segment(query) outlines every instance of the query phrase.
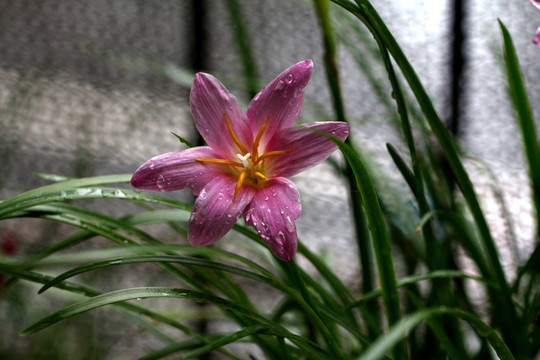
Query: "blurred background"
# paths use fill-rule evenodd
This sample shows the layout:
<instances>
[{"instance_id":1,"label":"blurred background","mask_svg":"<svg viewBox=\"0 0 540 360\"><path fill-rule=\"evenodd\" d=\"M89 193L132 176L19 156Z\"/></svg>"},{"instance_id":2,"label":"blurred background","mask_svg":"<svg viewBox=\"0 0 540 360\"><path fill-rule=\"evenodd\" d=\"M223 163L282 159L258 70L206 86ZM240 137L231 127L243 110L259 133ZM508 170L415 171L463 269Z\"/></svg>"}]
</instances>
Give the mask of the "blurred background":
<instances>
[{"instance_id":1,"label":"blurred background","mask_svg":"<svg viewBox=\"0 0 540 360\"><path fill-rule=\"evenodd\" d=\"M256 75L259 89L290 65L304 59L313 59L315 67L299 122L334 119L323 65L321 36L312 2L299 0L152 0L0 0L0 200L47 183L32 174L36 172L78 177L133 172L149 157L183 148L171 131L195 143L199 141L189 109L189 88L195 71L207 71L218 77L246 105L253 94L246 86L241 50L245 42L252 48L254 65L250 73ZM404 1L372 0L375 6L404 50L450 130L455 133L493 229L509 276L532 249L534 226L521 138L505 86L498 18L504 22L513 36L536 118L540 120L540 49L531 42L540 21L540 13L526 0L408 0ZM79 358L130 359L152 349L152 340L131 323L106 327L121 320L98 311L22 340L16 334L39 317L57 308L57 297L40 296L31 312L21 303L21 294L33 300L36 288L30 287L0 294L0 358L73 358L73 354L84 354ZM354 138L367 158L380 189L383 200L397 212L402 208L411 208L412 197L398 182L400 178L385 150L388 141L407 154L386 106L374 92L374 83L389 91L385 70L374 58L371 36L349 36L351 20L332 5L337 37L344 43L339 49L342 86ZM357 287L358 264L348 208L347 186L327 162L294 178L302 196L303 215L298 221L299 236L313 250L327 254L327 260L352 287ZM14 239L15 254L29 254L74 229L45 222L13 220L0 223L0 239ZM111 289L151 284L158 275L140 267L140 273L125 273L104 285ZM90 205L113 214L124 214L135 209L127 203L97 200ZM192 200L189 190L169 195L188 201ZM185 242L164 230L162 241ZM418 219L408 219L410 232L414 232ZM109 335L125 328L124 338ZM54 329L70 336L67 342ZM507 211L511 222L502 219ZM141 285L141 273L148 276ZM359 68L359 58L367 63Z\"/></svg>"}]
</instances>

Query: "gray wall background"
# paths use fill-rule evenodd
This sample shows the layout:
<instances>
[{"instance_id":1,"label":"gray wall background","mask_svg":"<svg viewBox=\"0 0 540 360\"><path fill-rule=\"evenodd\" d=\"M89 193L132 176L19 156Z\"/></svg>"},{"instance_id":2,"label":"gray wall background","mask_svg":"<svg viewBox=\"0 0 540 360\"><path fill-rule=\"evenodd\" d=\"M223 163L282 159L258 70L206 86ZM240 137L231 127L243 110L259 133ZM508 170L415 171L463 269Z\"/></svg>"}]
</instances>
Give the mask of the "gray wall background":
<instances>
[{"instance_id":1,"label":"gray wall background","mask_svg":"<svg viewBox=\"0 0 540 360\"><path fill-rule=\"evenodd\" d=\"M174 81L171 65L188 70L192 64L194 3L186 0L16 0L0 0L0 199L46 183L32 176L33 172L55 173L70 176L130 173L151 156L182 148L170 130L193 141L197 139L189 110L187 80ZM504 256L503 260L511 276L517 263L530 252L533 239L532 208L520 135L506 91L497 18L502 19L513 35L536 117L540 120L540 50L531 41L540 20L540 13L526 0L474 0L467 3L467 65L460 142L467 155L467 162ZM308 1L242 0L241 4L256 55L257 68L264 81L269 81L286 67L302 59L311 58L315 63L313 77L306 90L309 101L321 103L327 114L331 114L331 104L323 68L321 38L313 9ZM448 115L450 1L411 0L407 1L374 0L373 4L380 12L412 63L442 115ZM352 237L345 184L333 174L327 163L294 177L302 195L303 215L298 222L299 236L313 249L326 252L330 262L339 264L339 274L355 287L358 268ZM341 48L340 55L341 73L348 114L355 119L354 134L364 149L390 178L397 178L384 148L385 142L397 142L397 136L385 122L385 111L366 84L365 76L357 70L349 53ZM241 64L224 1L207 1L205 70L213 73L240 96L244 95L234 83L241 74ZM0 232L15 228L21 239L21 252L37 248L69 230L42 222L12 222L0 223ZM512 216L513 228L501 220L501 210L492 190L493 181L498 183ZM133 209L126 203L94 202L95 206L120 214ZM322 113L307 106L300 118L304 121L318 120ZM515 233L519 241L514 257L509 242L509 230ZM189 191L170 194L182 199L190 199ZM485 175L486 166L494 173L494 180ZM163 233L164 240L175 241L169 233Z\"/></svg>"}]
</instances>

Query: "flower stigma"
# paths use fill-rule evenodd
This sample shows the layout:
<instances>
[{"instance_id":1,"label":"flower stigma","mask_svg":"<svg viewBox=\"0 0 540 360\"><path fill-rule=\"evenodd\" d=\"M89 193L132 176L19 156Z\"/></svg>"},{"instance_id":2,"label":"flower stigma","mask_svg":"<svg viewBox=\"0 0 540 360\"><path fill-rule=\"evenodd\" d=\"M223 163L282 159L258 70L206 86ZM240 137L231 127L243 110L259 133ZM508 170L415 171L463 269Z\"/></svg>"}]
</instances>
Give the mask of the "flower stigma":
<instances>
[{"instance_id":1,"label":"flower stigma","mask_svg":"<svg viewBox=\"0 0 540 360\"><path fill-rule=\"evenodd\" d=\"M243 185L247 185L261 188L265 182L269 180L265 174L269 171L264 165L264 160L270 157L287 153L293 150L291 149L272 151L264 153L259 156L259 145L269 120L269 116L261 126L257 134L250 151L248 151L248 147L241 143L231 126L228 116L224 113L224 117L228 130L229 134L240 152L236 154L236 158L240 161L226 159L208 158L197 158L195 161L212 163L224 165L228 165L231 171L238 178L233 197L234 202Z\"/></svg>"}]
</instances>

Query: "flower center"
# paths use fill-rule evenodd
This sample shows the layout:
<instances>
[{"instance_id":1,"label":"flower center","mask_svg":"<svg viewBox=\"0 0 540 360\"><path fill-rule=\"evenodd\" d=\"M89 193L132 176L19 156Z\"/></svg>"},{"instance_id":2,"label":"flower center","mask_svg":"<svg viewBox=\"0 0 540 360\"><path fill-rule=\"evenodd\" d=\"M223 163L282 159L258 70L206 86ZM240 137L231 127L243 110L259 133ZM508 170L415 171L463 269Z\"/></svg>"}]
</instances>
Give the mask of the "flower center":
<instances>
[{"instance_id":1,"label":"flower center","mask_svg":"<svg viewBox=\"0 0 540 360\"><path fill-rule=\"evenodd\" d=\"M281 150L267 152L261 155L258 154L259 145L263 134L268 124L269 118L262 124L253 143L250 151L239 140L233 130L229 120L227 114L223 114L231 138L241 152L236 154L236 156L240 162L233 160L209 158L197 158L196 161L228 165L230 169L238 178L233 199L235 200L243 184L245 184L257 187L261 187L265 182L269 180L265 175L264 160L272 156L280 155L292 151L292 148Z\"/></svg>"}]
</instances>

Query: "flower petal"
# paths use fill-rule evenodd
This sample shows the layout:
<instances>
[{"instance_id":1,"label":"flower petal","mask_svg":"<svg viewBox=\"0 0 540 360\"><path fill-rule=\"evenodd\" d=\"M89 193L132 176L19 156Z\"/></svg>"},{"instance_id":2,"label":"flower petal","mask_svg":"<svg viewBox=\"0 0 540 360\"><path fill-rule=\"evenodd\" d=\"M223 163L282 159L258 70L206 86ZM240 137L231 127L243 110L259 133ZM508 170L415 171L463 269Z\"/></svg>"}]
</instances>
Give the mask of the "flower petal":
<instances>
[{"instance_id":1,"label":"flower petal","mask_svg":"<svg viewBox=\"0 0 540 360\"><path fill-rule=\"evenodd\" d=\"M197 158L216 158L218 155L209 147L195 147L181 151L166 153L152 158L139 167L131 179L131 185L137 189L159 191L169 191L182 189L190 186L196 196L208 182L220 172L218 168L209 164L196 161Z\"/></svg>"},{"instance_id":2,"label":"flower petal","mask_svg":"<svg viewBox=\"0 0 540 360\"><path fill-rule=\"evenodd\" d=\"M298 128L293 128L286 130L283 136L278 137L276 141L269 144L268 151L293 148L290 152L277 156L268 159L271 176L278 176L289 177L297 174L320 163L326 159L337 149L337 145L330 139L321 134L314 131L310 131L310 129L329 134L335 136L341 140L345 140L349 134L350 128L349 124L342 122L314 122L316 123L305 124Z\"/></svg>"},{"instance_id":3,"label":"flower petal","mask_svg":"<svg viewBox=\"0 0 540 360\"><path fill-rule=\"evenodd\" d=\"M235 200L233 198L236 184L236 180L232 177L226 174L220 174L214 178L203 188L195 202L194 208L191 214L188 229L188 239L191 244L197 246L201 246L210 244L218 240L222 237L230 230L237 220L242 212L253 197L255 193L255 189L248 186L243 186Z\"/></svg>"},{"instance_id":4,"label":"flower petal","mask_svg":"<svg viewBox=\"0 0 540 360\"><path fill-rule=\"evenodd\" d=\"M301 215L301 207L298 190L294 184L290 180L283 178L276 178L268 181L263 189L258 190L250 204L246 208L244 215L246 223L255 227L262 238L271 248L273 253L278 257L284 260L291 260L296 253L297 245L297 236L296 227L294 221Z\"/></svg>"},{"instance_id":5,"label":"flower petal","mask_svg":"<svg viewBox=\"0 0 540 360\"><path fill-rule=\"evenodd\" d=\"M250 122L255 135L264 122L269 119L263 140L268 139L276 132L280 129L290 127L294 124L302 106L304 97L304 88L307 84L311 76L313 65L312 60L305 60L294 65L285 70L272 81L256 95L250 103L247 109L247 116Z\"/></svg>"},{"instance_id":6,"label":"flower petal","mask_svg":"<svg viewBox=\"0 0 540 360\"><path fill-rule=\"evenodd\" d=\"M539 9L540 9L540 0L531 0L531 3Z\"/></svg>"},{"instance_id":7,"label":"flower petal","mask_svg":"<svg viewBox=\"0 0 540 360\"><path fill-rule=\"evenodd\" d=\"M533 38L533 43L539 46L540 46L540 27L539 27L536 32L534 39Z\"/></svg>"},{"instance_id":8,"label":"flower petal","mask_svg":"<svg viewBox=\"0 0 540 360\"><path fill-rule=\"evenodd\" d=\"M237 153L241 152L231 136L225 118L226 115L234 133L238 139L243 144L251 144L252 140L251 131L244 112L237 100L224 86L221 82L211 75L204 73L196 73L194 81L191 89L190 100L190 104L196 127L207 144L223 156L228 158L235 157Z\"/></svg>"}]
</instances>

